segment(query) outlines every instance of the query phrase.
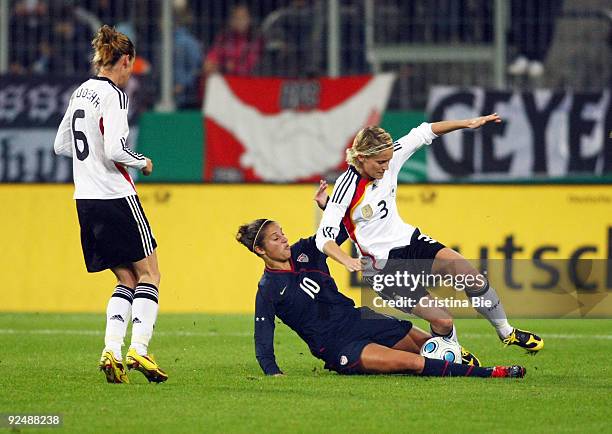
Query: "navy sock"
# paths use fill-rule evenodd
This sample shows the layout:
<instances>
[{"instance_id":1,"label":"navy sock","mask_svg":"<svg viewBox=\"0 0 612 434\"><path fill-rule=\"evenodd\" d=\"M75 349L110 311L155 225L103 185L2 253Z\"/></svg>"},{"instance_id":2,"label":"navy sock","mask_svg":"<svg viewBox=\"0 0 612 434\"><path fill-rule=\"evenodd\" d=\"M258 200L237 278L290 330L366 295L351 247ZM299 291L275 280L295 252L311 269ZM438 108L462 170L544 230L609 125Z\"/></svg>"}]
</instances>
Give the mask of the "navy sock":
<instances>
[{"instance_id":1,"label":"navy sock","mask_svg":"<svg viewBox=\"0 0 612 434\"><path fill-rule=\"evenodd\" d=\"M492 372L492 368L486 368L460 364L457 364L435 359L425 358L425 365L423 370L420 375L423 376L438 376L442 377L445 376L484 377L486 378L491 377Z\"/></svg>"}]
</instances>

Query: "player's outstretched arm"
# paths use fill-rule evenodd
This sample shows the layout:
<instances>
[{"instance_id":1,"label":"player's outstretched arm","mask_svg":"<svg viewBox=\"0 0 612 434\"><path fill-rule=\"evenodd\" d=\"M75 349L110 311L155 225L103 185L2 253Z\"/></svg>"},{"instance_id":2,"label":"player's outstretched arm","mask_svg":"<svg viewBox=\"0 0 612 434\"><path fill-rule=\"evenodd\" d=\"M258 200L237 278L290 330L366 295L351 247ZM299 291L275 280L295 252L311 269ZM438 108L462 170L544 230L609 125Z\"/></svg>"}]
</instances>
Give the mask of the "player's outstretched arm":
<instances>
[{"instance_id":1,"label":"player's outstretched arm","mask_svg":"<svg viewBox=\"0 0 612 434\"><path fill-rule=\"evenodd\" d=\"M273 303L265 298L259 288L256 295L255 310L255 317L254 338L256 359L265 375L272 376L277 376L283 373L277 365L274 352L275 309Z\"/></svg>"},{"instance_id":2,"label":"player's outstretched arm","mask_svg":"<svg viewBox=\"0 0 612 434\"><path fill-rule=\"evenodd\" d=\"M435 122L431 124L432 132L438 136L462 129L477 129L488 123L500 123L503 121L497 113L495 113L488 115L469 119L459 120L454 120Z\"/></svg>"}]
</instances>

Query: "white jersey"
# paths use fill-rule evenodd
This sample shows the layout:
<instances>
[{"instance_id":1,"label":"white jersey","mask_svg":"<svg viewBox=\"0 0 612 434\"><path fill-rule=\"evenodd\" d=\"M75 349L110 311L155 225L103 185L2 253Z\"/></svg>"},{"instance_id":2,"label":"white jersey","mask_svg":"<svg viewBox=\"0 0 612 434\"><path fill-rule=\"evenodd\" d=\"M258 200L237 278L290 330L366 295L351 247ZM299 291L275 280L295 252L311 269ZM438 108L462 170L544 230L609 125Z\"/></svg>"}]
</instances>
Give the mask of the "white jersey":
<instances>
[{"instance_id":1,"label":"white jersey","mask_svg":"<svg viewBox=\"0 0 612 434\"><path fill-rule=\"evenodd\" d=\"M54 144L55 153L59 155L71 156L73 160L73 174L75 186L74 199L110 199L121 198L135 194L135 187L126 167L141 169L146 166L145 157L132 151L126 143L129 132L128 119L128 96L109 79L102 77L94 77L85 82L75 90L70 99L69 106L61 122Z\"/></svg>"},{"instance_id":2,"label":"white jersey","mask_svg":"<svg viewBox=\"0 0 612 434\"><path fill-rule=\"evenodd\" d=\"M424 144L429 145L436 136L428 123L423 123L418 127L413 129L406 135L395 142L393 156L389 163L389 168L381 179L375 180L364 177L352 166L337 179L330 199L323 214L316 236L316 243L319 250L323 251L324 244L335 239L339 232L341 223L344 223L350 237L356 245L361 256L370 258L375 269L377 259L381 265L391 249L408 245L415 228L403 221L398 212L396 201L397 178L402 166L409 157Z\"/></svg>"}]
</instances>

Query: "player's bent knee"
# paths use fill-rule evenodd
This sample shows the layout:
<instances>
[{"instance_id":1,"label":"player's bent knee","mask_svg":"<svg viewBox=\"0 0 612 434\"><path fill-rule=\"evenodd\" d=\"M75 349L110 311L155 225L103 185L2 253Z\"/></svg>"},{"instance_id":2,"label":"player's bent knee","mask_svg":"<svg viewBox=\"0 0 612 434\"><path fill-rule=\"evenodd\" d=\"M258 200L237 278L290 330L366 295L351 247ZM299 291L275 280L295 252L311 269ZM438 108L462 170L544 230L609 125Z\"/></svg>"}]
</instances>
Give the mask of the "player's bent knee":
<instances>
[{"instance_id":1,"label":"player's bent knee","mask_svg":"<svg viewBox=\"0 0 612 434\"><path fill-rule=\"evenodd\" d=\"M152 277L156 283L157 286L159 286L161 279L161 273L158 271L152 273Z\"/></svg>"},{"instance_id":2,"label":"player's bent knee","mask_svg":"<svg viewBox=\"0 0 612 434\"><path fill-rule=\"evenodd\" d=\"M118 279L118 284L121 285L131 288L135 288L137 281L135 277L129 277L131 278L126 278Z\"/></svg>"},{"instance_id":3,"label":"player's bent knee","mask_svg":"<svg viewBox=\"0 0 612 434\"><path fill-rule=\"evenodd\" d=\"M435 318L430 321L430 324L435 331L439 333L446 333L451 331L453 327L453 320L450 318Z\"/></svg>"},{"instance_id":4,"label":"player's bent knee","mask_svg":"<svg viewBox=\"0 0 612 434\"><path fill-rule=\"evenodd\" d=\"M155 272L148 270L141 272L138 276L138 282L141 282L153 284L153 285L158 286L160 282L161 276L159 272Z\"/></svg>"},{"instance_id":5,"label":"player's bent knee","mask_svg":"<svg viewBox=\"0 0 612 434\"><path fill-rule=\"evenodd\" d=\"M147 274L147 278L150 279L151 283L153 283L157 285L159 285L161 279L161 275L159 271L151 271Z\"/></svg>"},{"instance_id":6,"label":"player's bent knee","mask_svg":"<svg viewBox=\"0 0 612 434\"><path fill-rule=\"evenodd\" d=\"M125 268L121 268L113 268L112 270L117 280L117 284L125 286L130 288L134 288L138 281L136 274L129 269Z\"/></svg>"}]
</instances>

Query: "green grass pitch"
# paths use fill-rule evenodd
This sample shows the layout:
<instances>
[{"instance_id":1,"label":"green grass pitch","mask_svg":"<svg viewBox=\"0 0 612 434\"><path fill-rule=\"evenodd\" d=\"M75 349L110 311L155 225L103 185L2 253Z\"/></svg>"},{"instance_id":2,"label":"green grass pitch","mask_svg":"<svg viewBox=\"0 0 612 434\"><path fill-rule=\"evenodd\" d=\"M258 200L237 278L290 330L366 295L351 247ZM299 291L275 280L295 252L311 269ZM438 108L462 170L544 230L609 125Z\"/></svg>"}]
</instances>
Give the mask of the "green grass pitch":
<instances>
[{"instance_id":1,"label":"green grass pitch","mask_svg":"<svg viewBox=\"0 0 612 434\"><path fill-rule=\"evenodd\" d=\"M103 344L104 314L0 314L0 413L62 414L64 426L44 432L127 432L131 433L230 432L262 433L275 432L450 432L454 433L501 432L612 432L608 416L612 405L612 329L608 320L514 320L514 324L539 332L547 343L543 352L535 357L526 356L519 348L503 348L485 320L457 320L459 336L464 345L479 356L484 364L524 364L528 370L527 378L520 380L463 378L423 378L408 376L340 376L322 369L323 363L313 358L298 337L284 325L277 325L276 342L277 361L287 376L280 378L264 378L254 357L251 315L160 315L150 350L170 376L167 383L156 385L147 383L140 373L132 372L129 385L107 384L96 366ZM41 432L37 429L20 428L21 432Z\"/></svg>"}]
</instances>

